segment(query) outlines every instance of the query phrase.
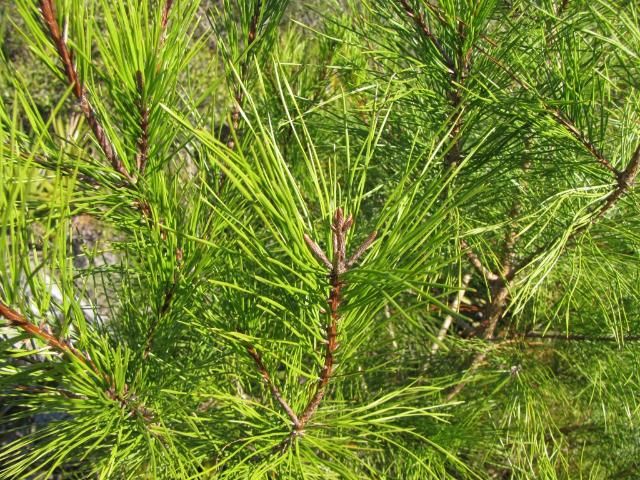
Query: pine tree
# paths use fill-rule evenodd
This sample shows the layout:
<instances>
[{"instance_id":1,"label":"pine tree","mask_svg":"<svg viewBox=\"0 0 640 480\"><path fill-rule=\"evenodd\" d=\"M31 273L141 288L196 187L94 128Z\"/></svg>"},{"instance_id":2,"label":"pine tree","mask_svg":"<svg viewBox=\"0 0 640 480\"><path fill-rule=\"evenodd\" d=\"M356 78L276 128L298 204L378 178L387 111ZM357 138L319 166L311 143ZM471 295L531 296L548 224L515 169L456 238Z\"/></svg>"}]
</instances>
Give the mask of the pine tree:
<instances>
[{"instance_id":1,"label":"pine tree","mask_svg":"<svg viewBox=\"0 0 640 480\"><path fill-rule=\"evenodd\" d=\"M0 478L323 479L634 478L638 476L640 361L640 201L634 186L640 167L640 12L637 2L625 0L326 0L304 5L286 0L85 0L21 0L0 6L0 185L1 426Z\"/></svg>"}]
</instances>

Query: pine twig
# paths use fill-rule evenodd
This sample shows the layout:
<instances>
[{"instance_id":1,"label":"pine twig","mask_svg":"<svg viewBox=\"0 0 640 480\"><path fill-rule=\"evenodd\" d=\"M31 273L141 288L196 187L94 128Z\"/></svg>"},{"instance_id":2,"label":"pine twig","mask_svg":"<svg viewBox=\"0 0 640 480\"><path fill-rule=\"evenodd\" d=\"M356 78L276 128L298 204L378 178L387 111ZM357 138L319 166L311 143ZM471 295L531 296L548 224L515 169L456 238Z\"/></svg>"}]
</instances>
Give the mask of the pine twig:
<instances>
[{"instance_id":1,"label":"pine twig","mask_svg":"<svg viewBox=\"0 0 640 480\"><path fill-rule=\"evenodd\" d=\"M144 81L143 76L141 71L136 71L136 84L139 96L138 103L138 110L140 118L140 135L137 142L138 151L136 157L137 168L140 175L144 173L148 159L149 153L149 109L146 103Z\"/></svg>"},{"instance_id":2,"label":"pine twig","mask_svg":"<svg viewBox=\"0 0 640 480\"><path fill-rule=\"evenodd\" d=\"M141 418L147 423L152 423L155 417L154 413L142 404L136 400L134 395L120 395L116 390L113 380L110 376L105 374L100 371L90 357L75 348L68 342L62 339L56 337L42 328L34 324L21 314L14 310L0 300L0 315L8 320L10 325L23 331L33 338L38 338L44 342L51 348L66 356L74 358L84 365L92 370L98 377L103 379L108 384L105 392L110 399L117 402L132 413Z\"/></svg>"},{"instance_id":3,"label":"pine twig","mask_svg":"<svg viewBox=\"0 0 640 480\"><path fill-rule=\"evenodd\" d=\"M172 7L173 3L174 0L166 0L163 8L161 20L161 27L163 34L163 41L164 39L164 34L166 31L167 26L169 17L169 14Z\"/></svg>"},{"instance_id":4,"label":"pine twig","mask_svg":"<svg viewBox=\"0 0 640 480\"><path fill-rule=\"evenodd\" d=\"M281 406L292 422L294 430L296 431L300 429L300 420L292 408L286 400L273 380L262 360L262 357L253 345L247 346L247 351L254 361L259 372L271 391L272 395Z\"/></svg>"},{"instance_id":5,"label":"pine twig","mask_svg":"<svg viewBox=\"0 0 640 480\"><path fill-rule=\"evenodd\" d=\"M456 294L451 304L449 309L458 314L460 305L470 282L472 277L471 273L466 273L462 279L460 288ZM453 321L453 314L447 314L438 333L436 341L432 344L431 351L432 356L436 353L445 337Z\"/></svg>"},{"instance_id":6,"label":"pine twig","mask_svg":"<svg viewBox=\"0 0 640 480\"><path fill-rule=\"evenodd\" d=\"M454 77L456 76L456 66L452 58L448 53L440 41L435 35L426 23L423 13L417 13L411 6L407 0L397 0L403 10L405 11L406 15L412 19L417 27L427 39L431 42L442 57L446 66L449 70L451 75Z\"/></svg>"},{"instance_id":7,"label":"pine twig","mask_svg":"<svg viewBox=\"0 0 640 480\"><path fill-rule=\"evenodd\" d=\"M584 147L601 166L618 177L621 173L615 168L593 142L587 138L585 134L578 129L574 123L558 110L553 108L540 99L544 111L555 121L560 125ZM477 50L484 55L488 60L499 68L504 72L519 86L526 91L530 92L534 91L533 87L519 77L498 59L493 56L485 49L478 45Z\"/></svg>"},{"instance_id":8,"label":"pine twig","mask_svg":"<svg viewBox=\"0 0 640 480\"><path fill-rule=\"evenodd\" d=\"M504 250L501 263L500 275L493 273L490 281L492 297L486 306L484 314L487 326L482 336L486 340L493 340L499 321L503 316L510 290L517 272L515 250L516 243L518 238L515 226L506 232L504 242ZM473 359L467 373L474 373L486 360L487 352L480 352ZM515 222L520 212L521 204L521 196L516 196L510 210L509 215L510 221ZM460 393L467 383L463 381L457 384L447 397L447 400L451 400ZM531 165L526 156L521 166L522 172L526 173Z\"/></svg>"},{"instance_id":9,"label":"pine twig","mask_svg":"<svg viewBox=\"0 0 640 480\"><path fill-rule=\"evenodd\" d=\"M597 335L575 334L570 334L558 332L538 332L532 331L523 335L523 339L559 340L564 341L579 341L602 342L611 342L640 341L640 334L634 334L618 337L610 335Z\"/></svg>"},{"instance_id":10,"label":"pine twig","mask_svg":"<svg viewBox=\"0 0 640 480\"><path fill-rule=\"evenodd\" d=\"M335 353L338 348L338 325L340 318L340 306L342 302L342 290L344 286L342 276L374 242L376 237L376 232L371 233L351 257L347 261L346 250L347 245L346 238L349 230L353 224L353 218L350 214L346 219L341 208L336 208L331 228L332 232L333 262L329 261L324 251L306 234L304 238L311 251L329 270L329 277L330 291L328 299L329 309L329 321L326 328L325 349L323 365L314 393L301 414L297 416L290 407L271 380L267 370L255 348L249 345L248 350L263 377L268 384L272 394L291 418L293 425L291 432L273 449L274 453L284 453L292 444L294 439L303 435L305 427L312 418L325 397L328 386L332 377L335 364Z\"/></svg>"},{"instance_id":11,"label":"pine twig","mask_svg":"<svg viewBox=\"0 0 640 480\"><path fill-rule=\"evenodd\" d=\"M620 172L618 176L618 183L616 188L609 197L606 202L597 214L597 218L600 218L606 214L620 199L624 195L634 186L637 177L640 169L640 145L639 143L624 171Z\"/></svg>"},{"instance_id":12,"label":"pine twig","mask_svg":"<svg viewBox=\"0 0 640 480\"><path fill-rule=\"evenodd\" d=\"M604 215L614 207L620 200L635 184L640 168L640 143L639 143L624 171L620 172L617 177L618 180L615 188L601 207L596 207L592 215L591 220L577 228L570 234L565 243L565 248L573 243L593 225L602 219ZM543 252L548 250L551 245L558 240L554 239L538 249L514 266L513 273L515 275L525 268L530 262Z\"/></svg>"},{"instance_id":13,"label":"pine twig","mask_svg":"<svg viewBox=\"0 0 640 480\"><path fill-rule=\"evenodd\" d=\"M73 60L72 55L67 46L56 18L55 9L55 0L40 0L40 9L44 22L48 29L49 37L58 51L58 55L62 63L65 74L75 96L78 100L81 109L103 153L114 169L124 177L131 184L135 184L135 178L129 173L108 137L93 108L87 97L87 93L78 76Z\"/></svg>"},{"instance_id":14,"label":"pine twig","mask_svg":"<svg viewBox=\"0 0 640 480\"><path fill-rule=\"evenodd\" d=\"M460 244L471 265L478 271L478 273L490 281L496 281L499 277L489 269L485 267L480 259L465 240L461 239Z\"/></svg>"},{"instance_id":15,"label":"pine twig","mask_svg":"<svg viewBox=\"0 0 640 480\"><path fill-rule=\"evenodd\" d=\"M621 173L615 168L598 148L576 127L574 123L569 120L562 112L550 108L545 105L546 109L554 120L565 128L593 157L600 165L618 177Z\"/></svg>"},{"instance_id":16,"label":"pine twig","mask_svg":"<svg viewBox=\"0 0 640 480\"><path fill-rule=\"evenodd\" d=\"M342 300L342 291L344 284L341 277L374 242L377 234L374 230L348 260L346 256L346 237L353 224L353 218L350 214L346 219L341 208L337 208L335 212L332 226L333 260L329 274L330 292L328 300L329 308L329 322L326 329L325 352L324 362L315 392L300 417L300 426L296 429L300 435L305 426L313 416L325 396L326 390L332 376L335 363L334 354L338 347L338 325L340 318L339 310ZM322 262L326 264L327 257L321 249L310 247L312 251ZM308 244L312 244L317 247L316 243L309 239Z\"/></svg>"}]
</instances>

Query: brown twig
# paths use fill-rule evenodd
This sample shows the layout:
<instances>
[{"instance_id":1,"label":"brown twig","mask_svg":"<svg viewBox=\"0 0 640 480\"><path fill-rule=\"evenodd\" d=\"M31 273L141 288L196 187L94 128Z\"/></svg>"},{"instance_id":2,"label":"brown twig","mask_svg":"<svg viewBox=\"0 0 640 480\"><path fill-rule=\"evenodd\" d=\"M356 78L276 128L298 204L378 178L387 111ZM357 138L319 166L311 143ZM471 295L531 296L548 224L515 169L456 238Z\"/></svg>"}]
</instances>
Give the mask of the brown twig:
<instances>
[{"instance_id":1,"label":"brown twig","mask_svg":"<svg viewBox=\"0 0 640 480\"><path fill-rule=\"evenodd\" d=\"M108 137L87 97L87 93L79 78L74 64L72 55L67 46L56 18L54 0L40 0L40 9L44 23L48 29L49 35L59 55L65 74L75 96L78 100L81 109L92 131L97 142L105 156L115 170L119 173L131 184L135 184L135 178L131 176Z\"/></svg>"},{"instance_id":2,"label":"brown twig","mask_svg":"<svg viewBox=\"0 0 640 480\"><path fill-rule=\"evenodd\" d=\"M464 82L468 76L471 66L472 47L465 52L460 49L457 53L455 59L449 55L443 45L427 24L423 14L415 11L407 0L396 0L405 12L414 22L419 31L432 43L442 57L449 71L450 82L449 101L453 110L453 116L449 136L452 142L452 146L445 156L445 164L452 170L462 161L462 146L459 137L463 124L461 108L463 101L462 90ZM464 22L458 20L458 36L463 43L465 36L467 27ZM439 18L442 23L446 24L443 19Z\"/></svg>"},{"instance_id":3,"label":"brown twig","mask_svg":"<svg viewBox=\"0 0 640 480\"><path fill-rule=\"evenodd\" d=\"M275 383L273 381L259 353L253 345L247 346L247 351L254 361L259 372L271 391L272 395L281 406L292 422L294 430L299 430L300 426L300 420L292 408L286 400Z\"/></svg>"},{"instance_id":4,"label":"brown twig","mask_svg":"<svg viewBox=\"0 0 640 480\"><path fill-rule=\"evenodd\" d=\"M516 272L516 265L515 247L518 238L515 223L521 209L521 199L518 194L514 200L509 213L509 217L514 226L506 231L501 264L500 274L492 273L489 280L491 297L485 308L484 315L484 323L486 327L483 333L483 339L488 340L493 339L500 320L504 313L510 289L512 288ZM488 352L480 352L473 359L466 374L475 372L485 361ZM455 386L446 399L451 400L460 393L466 384L463 380ZM530 160L525 156L521 166L522 172L526 173L530 167ZM476 268L482 267L478 260Z\"/></svg>"},{"instance_id":5,"label":"brown twig","mask_svg":"<svg viewBox=\"0 0 640 480\"><path fill-rule=\"evenodd\" d=\"M371 245L375 240L378 232L373 231L351 257L347 261L346 252L346 238L349 230L353 224L353 218L350 214L346 219L341 208L337 208L334 215L332 227L333 259L329 274L330 291L328 300L329 308L329 320L326 330L325 351L324 362L315 392L300 417L300 426L296 429L300 435L305 426L315 413L324 397L334 369L334 354L338 347L338 325L340 317L339 309L342 301L342 291L344 284L341 277L358 259ZM311 244L318 248L309 247L322 263L328 266L327 256L310 238L307 244Z\"/></svg>"},{"instance_id":6,"label":"brown twig","mask_svg":"<svg viewBox=\"0 0 640 480\"><path fill-rule=\"evenodd\" d=\"M471 248L465 240L461 239L460 244L471 265L478 271L478 273L488 280L493 281L497 280L499 277L494 273L484 266L480 259Z\"/></svg>"},{"instance_id":7,"label":"brown twig","mask_svg":"<svg viewBox=\"0 0 640 480\"><path fill-rule=\"evenodd\" d=\"M512 259L510 264L503 264L503 277L499 278L492 286L492 300L487 306L485 313L485 321L487 325L483 336L485 340L492 341L499 321L502 315L509 290L517 274L528 265L531 260L540 253L548 249L549 243L546 246L517 264ZM581 234L587 231L588 227L596 222L620 200L634 185L640 169L640 143L633 154L624 171L617 175L618 181L616 188L611 194L603 205L597 209L590 222L573 231L565 245L575 241ZM487 352L481 352L476 355L467 371L467 375L475 372L486 360ZM463 380L446 396L449 401L459 394L466 384ZM574 336L575 340L580 336Z\"/></svg>"},{"instance_id":8,"label":"brown twig","mask_svg":"<svg viewBox=\"0 0 640 480\"><path fill-rule=\"evenodd\" d=\"M23 315L12 309L7 305L0 301L0 315L7 319L11 326L18 328L22 330L32 337L38 338L43 341L51 348L61 353L75 358L85 365L90 365L95 372L95 365L81 352L70 345L67 341L59 339L44 329L28 321Z\"/></svg>"},{"instance_id":9,"label":"brown twig","mask_svg":"<svg viewBox=\"0 0 640 480\"><path fill-rule=\"evenodd\" d=\"M639 143L624 171L620 172L617 177L617 183L616 187L601 206L594 209L590 220L574 230L569 236L565 242L565 248L573 243L594 224L598 222L605 214L615 206L618 202L635 184L640 168L640 143ZM522 270L539 255L549 249L558 239L554 239L541 247L514 266L514 275L518 273Z\"/></svg>"},{"instance_id":10,"label":"brown twig","mask_svg":"<svg viewBox=\"0 0 640 480\"><path fill-rule=\"evenodd\" d=\"M164 4L161 20L161 26L163 33L167 30L166 29L168 22L169 14L172 7L173 3L174 0L166 0Z\"/></svg>"},{"instance_id":11,"label":"brown twig","mask_svg":"<svg viewBox=\"0 0 640 480\"><path fill-rule=\"evenodd\" d=\"M342 302L342 290L344 286L342 276L374 242L376 237L376 232L371 233L350 258L346 257L346 238L349 230L353 224L353 218L350 214L346 219L341 208L336 208L331 227L332 233L333 261L329 262L328 257L312 238L305 234L304 239L311 251L329 271L329 279L330 291L328 299L329 309L328 313L329 319L326 329L325 348L323 365L314 393L301 414L297 416L273 382L259 354L252 345L247 348L262 376L269 386L272 394L285 411L293 423L293 427L290 433L273 449L273 453L282 453L291 446L294 440L304 434L304 429L319 407L326 394L327 388L333 375L335 364L335 353L339 346L338 341L338 326L340 318L340 306Z\"/></svg>"},{"instance_id":12,"label":"brown twig","mask_svg":"<svg viewBox=\"0 0 640 480\"><path fill-rule=\"evenodd\" d=\"M417 13L411 6L407 0L397 0L407 15L409 17L413 20L416 26L429 41L431 42L442 57L445 65L449 70L450 74L454 77L456 76L456 65L453 59L448 53L440 41L435 35L426 23L423 13Z\"/></svg>"},{"instance_id":13,"label":"brown twig","mask_svg":"<svg viewBox=\"0 0 640 480\"><path fill-rule=\"evenodd\" d=\"M567 118L563 113L558 110L553 108L540 99L543 108L545 112L568 132L586 149L601 166L617 176L621 173L609 162L601 151L597 148L595 144L588 139L575 125L572 121ZM490 54L482 46L477 46L478 51L484 55L490 62L497 66L504 72L518 85L526 91L530 92L534 90L527 82L521 79L502 62Z\"/></svg>"},{"instance_id":14,"label":"brown twig","mask_svg":"<svg viewBox=\"0 0 640 480\"><path fill-rule=\"evenodd\" d=\"M599 149L560 111L552 109L545 104L544 107L554 120L565 128L594 158L599 164L609 171L617 176L621 173L610 163Z\"/></svg>"},{"instance_id":15,"label":"brown twig","mask_svg":"<svg viewBox=\"0 0 640 480\"><path fill-rule=\"evenodd\" d=\"M597 218L604 216L620 199L624 195L634 186L637 177L640 169L640 145L639 143L629 162L625 170L618 175L618 183L616 188L608 198L606 202L597 214Z\"/></svg>"},{"instance_id":16,"label":"brown twig","mask_svg":"<svg viewBox=\"0 0 640 480\"><path fill-rule=\"evenodd\" d=\"M154 413L136 399L135 396L127 393L127 387L125 384L125 395L122 395L116 391L115 385L113 379L108 375L101 372L89 356L76 349L66 341L56 337L42 328L32 323L19 313L0 301L0 315L8 320L10 325L23 331L32 337L40 339L44 342L51 348L69 357L72 357L93 371L96 375L107 383L107 387L105 392L110 399L117 402L132 413L141 418L147 423L153 422L154 418Z\"/></svg>"},{"instance_id":17,"label":"brown twig","mask_svg":"<svg viewBox=\"0 0 640 480\"><path fill-rule=\"evenodd\" d=\"M247 75L249 62L244 58L240 69L239 76L233 88L233 96L234 104L230 112L231 120L231 125L226 134L226 145L229 149L234 150L236 146L234 135L237 137L240 124L241 113L244 100L244 92L240 82L244 81ZM247 45L246 50L248 50L257 38L258 23L262 6L262 0L257 0L255 4L249 27L249 31L247 37ZM219 174L218 185L218 191L221 192L224 186L226 179L226 174L222 170Z\"/></svg>"},{"instance_id":18,"label":"brown twig","mask_svg":"<svg viewBox=\"0 0 640 480\"><path fill-rule=\"evenodd\" d=\"M141 71L136 71L136 84L139 96L138 103L138 108L140 119L140 135L137 142L137 146L138 150L136 158L137 167L140 175L144 173L148 159L149 153L149 108L148 108L145 96L144 79Z\"/></svg>"}]
</instances>

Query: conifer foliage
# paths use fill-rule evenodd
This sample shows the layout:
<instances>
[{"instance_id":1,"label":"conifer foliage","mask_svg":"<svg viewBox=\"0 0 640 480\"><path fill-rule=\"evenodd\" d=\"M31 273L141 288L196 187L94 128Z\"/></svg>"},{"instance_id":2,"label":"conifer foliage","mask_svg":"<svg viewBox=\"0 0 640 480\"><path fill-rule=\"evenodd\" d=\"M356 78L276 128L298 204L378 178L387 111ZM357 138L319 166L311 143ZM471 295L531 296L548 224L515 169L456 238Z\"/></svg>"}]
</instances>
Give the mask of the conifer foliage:
<instances>
[{"instance_id":1,"label":"conifer foliage","mask_svg":"<svg viewBox=\"0 0 640 480\"><path fill-rule=\"evenodd\" d=\"M640 200L635 185L640 169L640 9L637 2L624 0L325 0L305 4L292 0L19 0L0 5L0 392L0 478L209 479L444 479L637 478L640 471Z\"/></svg>"}]
</instances>

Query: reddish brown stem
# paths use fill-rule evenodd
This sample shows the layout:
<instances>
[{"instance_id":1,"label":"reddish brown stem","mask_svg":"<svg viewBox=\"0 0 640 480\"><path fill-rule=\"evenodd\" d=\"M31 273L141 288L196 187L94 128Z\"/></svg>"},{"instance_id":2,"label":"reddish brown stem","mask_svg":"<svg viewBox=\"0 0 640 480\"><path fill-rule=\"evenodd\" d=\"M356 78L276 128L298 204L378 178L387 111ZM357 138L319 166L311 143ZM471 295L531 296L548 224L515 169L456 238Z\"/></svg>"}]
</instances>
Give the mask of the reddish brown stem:
<instances>
[{"instance_id":1,"label":"reddish brown stem","mask_svg":"<svg viewBox=\"0 0 640 480\"><path fill-rule=\"evenodd\" d=\"M78 100L81 109L90 127L93 132L97 142L107 159L115 170L128 180L130 184L134 184L135 180L129 173L126 168L108 137L87 97L85 89L78 77L71 53L67 47L56 18L54 0L40 0L40 8L43 20L48 29L49 35L53 43L56 48L64 69L65 74L74 94Z\"/></svg>"},{"instance_id":2,"label":"reddish brown stem","mask_svg":"<svg viewBox=\"0 0 640 480\"><path fill-rule=\"evenodd\" d=\"M51 348L69 357L73 357L92 370L98 377L103 379L107 384L106 394L112 400L116 401L122 406L149 423L153 421L154 417L153 413L141 403L136 400L134 395L120 395L116 390L113 380L110 376L100 372L96 365L89 357L73 347L66 341L58 338L39 327L28 320L24 316L0 301L0 315L8 320L10 325L23 331L32 337L38 338L43 341Z\"/></svg>"},{"instance_id":3,"label":"reddish brown stem","mask_svg":"<svg viewBox=\"0 0 640 480\"><path fill-rule=\"evenodd\" d=\"M163 9L161 21L161 27L163 31L163 33L166 29L168 21L169 15L169 13L172 7L173 3L174 0L166 0Z\"/></svg>"},{"instance_id":4,"label":"reddish brown stem","mask_svg":"<svg viewBox=\"0 0 640 480\"><path fill-rule=\"evenodd\" d=\"M87 357L64 340L59 339L36 325L28 321L25 317L2 302L0 300L0 315L7 319L11 325L22 330L32 337L38 338L46 343L51 348L61 353L74 357L84 364L89 365L95 370L95 366Z\"/></svg>"},{"instance_id":5,"label":"reddish brown stem","mask_svg":"<svg viewBox=\"0 0 640 480\"><path fill-rule=\"evenodd\" d=\"M144 172L148 160L149 150L149 109L146 102L143 76L141 71L136 71L136 83L139 96L138 107L140 118L140 135L137 143L138 151L136 161L137 159L137 167L141 176Z\"/></svg>"},{"instance_id":6,"label":"reddish brown stem","mask_svg":"<svg viewBox=\"0 0 640 480\"><path fill-rule=\"evenodd\" d=\"M332 226L333 262L329 262L327 256L311 238L305 235L305 240L314 255L323 263L331 266L329 275L330 283L330 291L328 300L329 308L329 321L326 328L326 334L324 360L322 368L315 392L300 417L300 424L296 431L301 434L305 426L315 413L322 402L334 370L335 360L335 352L339 345L337 340L338 336L338 326L340 318L339 310L342 300L342 291L344 284L340 278L362 255L372 244L375 240L377 233L373 231L348 260L346 254L346 238L349 230L353 224L353 218L350 214L346 219L341 208L337 208L334 217Z\"/></svg>"},{"instance_id":7,"label":"reddish brown stem","mask_svg":"<svg viewBox=\"0 0 640 480\"><path fill-rule=\"evenodd\" d=\"M407 0L397 0L407 15L409 17L413 20L416 26L428 40L432 43L443 59L445 64L451 73L455 78L456 67L455 63L442 44L426 23L423 13L417 13L411 6Z\"/></svg>"},{"instance_id":8,"label":"reddish brown stem","mask_svg":"<svg viewBox=\"0 0 640 480\"><path fill-rule=\"evenodd\" d=\"M566 117L563 113L557 110L553 110L545 106L545 107L555 121L564 127L594 158L599 164L612 173L618 176L620 173L605 157L603 153L568 119Z\"/></svg>"},{"instance_id":9,"label":"reddish brown stem","mask_svg":"<svg viewBox=\"0 0 640 480\"><path fill-rule=\"evenodd\" d=\"M248 345L247 351L254 361L259 372L271 391L272 395L281 406L290 419L295 430L299 430L301 424L296 414L273 381L259 353L253 345Z\"/></svg>"},{"instance_id":10,"label":"reddish brown stem","mask_svg":"<svg viewBox=\"0 0 640 480\"><path fill-rule=\"evenodd\" d=\"M338 322L340 317L338 311L342 299L341 294L342 284L337 275L331 274L331 289L329 298L330 320L326 329L326 339L324 361L319 380L314 396L312 397L300 418L300 424L297 430L302 431L307 423L315 413L325 395L327 387L332 376L334 365L334 354L338 346L337 340L338 332Z\"/></svg>"}]
</instances>

